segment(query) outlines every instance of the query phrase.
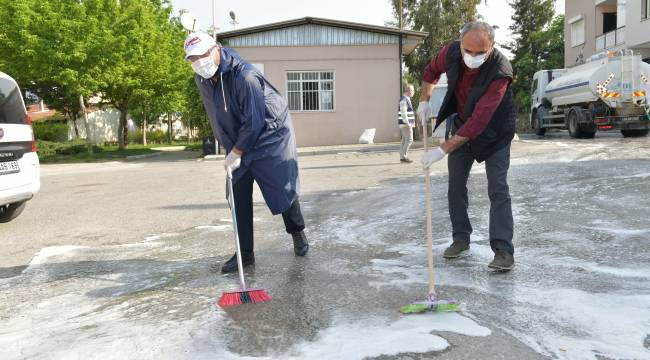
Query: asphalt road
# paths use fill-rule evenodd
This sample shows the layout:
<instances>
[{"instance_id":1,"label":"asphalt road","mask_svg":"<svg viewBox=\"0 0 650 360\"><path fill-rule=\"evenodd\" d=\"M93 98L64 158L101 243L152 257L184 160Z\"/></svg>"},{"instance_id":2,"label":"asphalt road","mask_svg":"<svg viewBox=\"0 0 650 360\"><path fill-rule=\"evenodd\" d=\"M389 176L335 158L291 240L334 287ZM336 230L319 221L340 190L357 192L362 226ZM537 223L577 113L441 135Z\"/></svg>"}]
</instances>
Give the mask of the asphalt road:
<instances>
[{"instance_id":1,"label":"asphalt road","mask_svg":"<svg viewBox=\"0 0 650 360\"><path fill-rule=\"evenodd\" d=\"M544 140L529 138L513 144L510 181L515 221L516 269L508 274L490 273L486 266L492 256L487 237L488 200L483 166L475 164L470 181L470 215L475 229L469 254L455 261L445 261L439 256L450 239L446 200L446 164L436 164L433 182L435 256L439 296L462 302L462 313L404 317L396 311L401 305L423 297L426 287L423 178L418 165L399 164L397 152L349 153L301 157L302 202L312 248L307 258L295 258L279 217L272 217L256 192L256 267L247 272L251 282L268 290L274 299L269 303L222 311L213 304L221 292L236 286L236 277L218 274L219 265L233 253L231 217L224 198L224 174L219 161L203 161L193 153L175 153L133 162L43 166L42 191L28 205L23 216L0 227L0 353L2 359L123 358L238 358L521 359L559 358L572 359L650 359L650 270L648 210L650 206L650 140L626 139L611 135L591 140L573 140L558 132ZM412 155L418 161L421 150Z\"/></svg>"}]
</instances>

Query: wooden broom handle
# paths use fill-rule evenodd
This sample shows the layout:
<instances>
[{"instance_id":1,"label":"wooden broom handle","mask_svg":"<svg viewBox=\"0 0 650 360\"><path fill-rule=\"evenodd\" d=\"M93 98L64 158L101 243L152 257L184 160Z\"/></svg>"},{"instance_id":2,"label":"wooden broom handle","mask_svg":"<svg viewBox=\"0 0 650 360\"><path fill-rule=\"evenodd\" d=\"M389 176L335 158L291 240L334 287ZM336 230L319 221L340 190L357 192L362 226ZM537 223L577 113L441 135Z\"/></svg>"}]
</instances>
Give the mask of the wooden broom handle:
<instances>
[{"instance_id":1,"label":"wooden broom handle","mask_svg":"<svg viewBox=\"0 0 650 360\"><path fill-rule=\"evenodd\" d=\"M433 261L432 240L432 203L430 171L429 169L424 169L426 205L427 249L429 283L429 294L435 294L435 278ZM426 121L423 124L423 144L425 155L428 150L428 133Z\"/></svg>"}]
</instances>

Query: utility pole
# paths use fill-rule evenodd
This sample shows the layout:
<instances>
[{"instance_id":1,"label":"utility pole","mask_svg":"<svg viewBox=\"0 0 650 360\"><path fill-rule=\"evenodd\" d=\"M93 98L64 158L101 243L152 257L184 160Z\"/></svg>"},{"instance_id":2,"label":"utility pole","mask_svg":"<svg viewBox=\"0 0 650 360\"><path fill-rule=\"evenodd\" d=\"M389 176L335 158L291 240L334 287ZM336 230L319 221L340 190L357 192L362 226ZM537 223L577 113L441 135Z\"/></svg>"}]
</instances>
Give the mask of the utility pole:
<instances>
[{"instance_id":1,"label":"utility pole","mask_svg":"<svg viewBox=\"0 0 650 360\"><path fill-rule=\"evenodd\" d=\"M215 41L216 43L217 39L217 31L215 18L215 14L216 0L213 0L212 3L212 28L213 34L212 34Z\"/></svg>"},{"instance_id":2,"label":"utility pole","mask_svg":"<svg viewBox=\"0 0 650 360\"><path fill-rule=\"evenodd\" d=\"M399 96L403 95L402 94L403 86L403 58L402 54L403 50L403 39L402 35L403 23L403 7L402 0L399 0L399 28L400 32L399 37L399 47L398 51L399 51L398 57L399 67Z\"/></svg>"}]
</instances>

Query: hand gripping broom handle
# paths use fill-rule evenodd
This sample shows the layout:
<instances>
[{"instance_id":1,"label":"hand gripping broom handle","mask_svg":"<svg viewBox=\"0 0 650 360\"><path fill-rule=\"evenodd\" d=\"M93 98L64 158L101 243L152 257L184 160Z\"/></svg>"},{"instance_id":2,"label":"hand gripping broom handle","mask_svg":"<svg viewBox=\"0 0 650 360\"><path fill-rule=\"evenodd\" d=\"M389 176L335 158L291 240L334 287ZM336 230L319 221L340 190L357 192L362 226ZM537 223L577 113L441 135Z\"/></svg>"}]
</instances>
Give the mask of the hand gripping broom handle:
<instances>
[{"instance_id":1,"label":"hand gripping broom handle","mask_svg":"<svg viewBox=\"0 0 650 360\"><path fill-rule=\"evenodd\" d=\"M240 279L240 285L242 290L246 289L241 253L238 231L236 216L235 202L234 198L234 194L232 182L232 173L228 171L227 177L227 181L229 194L228 199L231 210L235 241L236 245L236 252L238 268L238 271Z\"/></svg>"},{"instance_id":2,"label":"hand gripping broom handle","mask_svg":"<svg viewBox=\"0 0 650 360\"><path fill-rule=\"evenodd\" d=\"M430 171L428 168L424 170L426 203L427 235L427 250L428 264L429 286L429 295L435 295L435 282L433 262L432 241L432 215L431 190ZM428 150L428 133L426 119L423 123L423 144L425 155Z\"/></svg>"}]
</instances>

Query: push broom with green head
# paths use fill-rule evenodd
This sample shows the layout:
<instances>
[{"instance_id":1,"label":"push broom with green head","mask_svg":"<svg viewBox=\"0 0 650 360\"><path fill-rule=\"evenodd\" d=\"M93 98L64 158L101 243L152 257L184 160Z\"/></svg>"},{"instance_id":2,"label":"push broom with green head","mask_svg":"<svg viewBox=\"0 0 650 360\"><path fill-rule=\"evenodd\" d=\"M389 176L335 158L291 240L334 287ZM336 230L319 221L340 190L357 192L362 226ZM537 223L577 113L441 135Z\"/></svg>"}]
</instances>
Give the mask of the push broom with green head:
<instances>
[{"instance_id":1,"label":"push broom with green head","mask_svg":"<svg viewBox=\"0 0 650 360\"><path fill-rule=\"evenodd\" d=\"M424 170L425 176L426 209L427 227L428 279L429 281L428 294L424 301L417 301L399 308L403 314L430 312L452 312L461 310L459 304L455 302L438 299L435 290L435 279L433 259L432 232L432 215L431 192L430 172L428 168ZM423 138L424 152L428 152L427 141L428 136L426 122L423 122Z\"/></svg>"},{"instance_id":2,"label":"push broom with green head","mask_svg":"<svg viewBox=\"0 0 650 360\"><path fill-rule=\"evenodd\" d=\"M263 289L254 289L246 287L241 256L241 252L238 233L234 195L232 183L232 174L229 172L227 176L227 181L229 194L228 199L231 210L236 246L236 253L240 283L240 288L236 290L224 292L218 301L218 305L223 308L227 308L244 304L266 302L271 300L271 296Z\"/></svg>"}]
</instances>

